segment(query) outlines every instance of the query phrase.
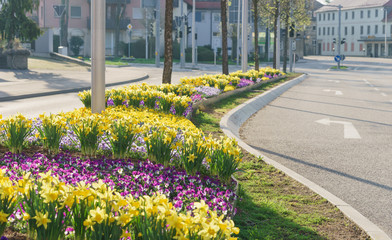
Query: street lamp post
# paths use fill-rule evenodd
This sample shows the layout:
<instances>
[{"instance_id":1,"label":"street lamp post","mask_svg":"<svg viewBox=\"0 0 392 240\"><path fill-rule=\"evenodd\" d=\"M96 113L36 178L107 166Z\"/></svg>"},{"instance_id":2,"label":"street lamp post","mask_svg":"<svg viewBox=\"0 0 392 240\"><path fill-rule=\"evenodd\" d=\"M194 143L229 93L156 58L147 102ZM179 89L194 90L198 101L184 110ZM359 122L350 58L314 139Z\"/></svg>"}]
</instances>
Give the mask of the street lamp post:
<instances>
[{"instance_id":1,"label":"street lamp post","mask_svg":"<svg viewBox=\"0 0 392 240\"><path fill-rule=\"evenodd\" d=\"M340 5L338 5L338 10L339 8L338 13L338 44L337 44L338 46L337 51L338 49L338 56L340 56L341 52L341 10L342 6ZM340 61L338 61L337 64L337 68L340 69Z\"/></svg>"},{"instance_id":2,"label":"street lamp post","mask_svg":"<svg viewBox=\"0 0 392 240\"><path fill-rule=\"evenodd\" d=\"M156 27L155 32L156 36L155 39L155 64L158 69L160 66L160 0L157 0L156 3Z\"/></svg>"},{"instance_id":3,"label":"street lamp post","mask_svg":"<svg viewBox=\"0 0 392 240\"><path fill-rule=\"evenodd\" d=\"M384 57L387 57L387 9L385 8L383 8L385 19L384 24L385 28L384 26Z\"/></svg>"},{"instance_id":4,"label":"street lamp post","mask_svg":"<svg viewBox=\"0 0 392 240\"><path fill-rule=\"evenodd\" d=\"M196 65L196 42L195 38L196 32L196 23L195 19L196 11L196 2L197 1L193 0L192 5L192 30L191 35L192 33L192 67L195 67Z\"/></svg>"},{"instance_id":5,"label":"street lamp post","mask_svg":"<svg viewBox=\"0 0 392 240\"><path fill-rule=\"evenodd\" d=\"M243 5L242 10L243 8L242 21L242 59L241 57L242 72L246 72L247 71L248 59L248 45L247 47L248 41L248 27L247 29L248 23L248 0L243 0Z\"/></svg>"},{"instance_id":6,"label":"street lamp post","mask_svg":"<svg viewBox=\"0 0 392 240\"><path fill-rule=\"evenodd\" d=\"M91 2L91 22L92 36L91 40L92 48L92 54L91 58L92 62L91 70L92 82L91 93L92 91L91 109L93 113L99 113L105 110L105 33L106 29L105 22L106 19L104 18L105 14L106 0L96 0Z\"/></svg>"}]
</instances>

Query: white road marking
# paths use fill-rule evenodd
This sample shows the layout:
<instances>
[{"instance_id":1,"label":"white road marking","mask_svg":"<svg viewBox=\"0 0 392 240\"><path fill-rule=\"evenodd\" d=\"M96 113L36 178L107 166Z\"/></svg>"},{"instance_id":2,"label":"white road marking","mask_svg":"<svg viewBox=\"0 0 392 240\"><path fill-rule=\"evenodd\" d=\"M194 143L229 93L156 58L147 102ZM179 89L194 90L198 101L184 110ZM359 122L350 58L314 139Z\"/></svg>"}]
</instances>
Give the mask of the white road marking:
<instances>
[{"instance_id":1,"label":"white road marking","mask_svg":"<svg viewBox=\"0 0 392 240\"><path fill-rule=\"evenodd\" d=\"M343 93L341 91L328 89L325 89L322 91L327 92L335 92L335 95L343 95Z\"/></svg>"},{"instance_id":2,"label":"white road marking","mask_svg":"<svg viewBox=\"0 0 392 240\"><path fill-rule=\"evenodd\" d=\"M339 83L341 82L338 80L328 80L328 82L332 82Z\"/></svg>"},{"instance_id":3,"label":"white road marking","mask_svg":"<svg viewBox=\"0 0 392 240\"><path fill-rule=\"evenodd\" d=\"M381 93L382 96L386 97L389 96L385 93Z\"/></svg>"},{"instance_id":4,"label":"white road marking","mask_svg":"<svg viewBox=\"0 0 392 240\"><path fill-rule=\"evenodd\" d=\"M342 124L344 127L344 138L347 139L361 139L361 137L358 132L354 126L351 122L339 121L332 121L328 118L324 118L326 119L321 119L314 122L319 123L325 125L330 126L331 123L340 124Z\"/></svg>"}]
</instances>

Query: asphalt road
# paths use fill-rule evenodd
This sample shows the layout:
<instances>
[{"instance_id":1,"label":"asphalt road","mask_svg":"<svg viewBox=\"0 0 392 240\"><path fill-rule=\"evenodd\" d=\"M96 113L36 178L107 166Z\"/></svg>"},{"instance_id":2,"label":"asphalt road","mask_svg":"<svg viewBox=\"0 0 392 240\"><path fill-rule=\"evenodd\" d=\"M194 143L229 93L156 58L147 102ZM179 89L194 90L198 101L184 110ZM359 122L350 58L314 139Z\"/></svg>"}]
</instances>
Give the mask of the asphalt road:
<instances>
[{"instance_id":1,"label":"asphalt road","mask_svg":"<svg viewBox=\"0 0 392 240\"><path fill-rule=\"evenodd\" d=\"M305 81L289 90L249 119L241 128L241 136L243 140L270 158L293 170L326 189L352 206L392 237L392 92L391 59L347 58L344 64L351 68L347 71L334 71L326 69L334 65L332 57L312 57L296 65L296 71L309 72L309 76Z\"/></svg>"}]
</instances>

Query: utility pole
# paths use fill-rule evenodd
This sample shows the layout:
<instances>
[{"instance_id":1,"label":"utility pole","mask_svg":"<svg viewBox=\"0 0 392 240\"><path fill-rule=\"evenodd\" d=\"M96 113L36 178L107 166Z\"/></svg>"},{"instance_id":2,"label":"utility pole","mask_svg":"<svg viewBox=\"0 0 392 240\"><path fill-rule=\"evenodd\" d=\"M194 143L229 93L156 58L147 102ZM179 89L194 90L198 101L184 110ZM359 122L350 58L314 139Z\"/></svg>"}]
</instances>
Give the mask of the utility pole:
<instances>
[{"instance_id":1,"label":"utility pole","mask_svg":"<svg viewBox=\"0 0 392 240\"><path fill-rule=\"evenodd\" d=\"M92 94L91 107L92 113L99 113L105 110L105 37L106 25L104 15L105 17L106 0L95 0L91 2L91 22L92 36L91 40L92 48L92 55L91 59L92 64L91 68L92 84L91 90Z\"/></svg>"},{"instance_id":2,"label":"utility pole","mask_svg":"<svg viewBox=\"0 0 392 240\"><path fill-rule=\"evenodd\" d=\"M290 70L288 71L292 72L293 70L293 36L290 34L295 30L291 28L293 28L293 24L291 24L289 28L289 33L285 33L288 34L289 34L289 68ZM290 15L291 21L293 16L292 2L291 0L290 1Z\"/></svg>"},{"instance_id":3,"label":"utility pole","mask_svg":"<svg viewBox=\"0 0 392 240\"><path fill-rule=\"evenodd\" d=\"M385 19L385 22L384 26L385 24L384 39L384 56L386 59L387 55L387 10L385 7L383 10L385 13L385 17L384 21Z\"/></svg>"},{"instance_id":4,"label":"utility pole","mask_svg":"<svg viewBox=\"0 0 392 240\"><path fill-rule=\"evenodd\" d=\"M237 59L237 63L236 61L237 67L239 64L240 48L240 25L241 17L240 19L241 13L241 2L242 1L238 0L238 5L237 9L238 13L237 24L237 57L236 55Z\"/></svg>"},{"instance_id":5,"label":"utility pole","mask_svg":"<svg viewBox=\"0 0 392 240\"><path fill-rule=\"evenodd\" d=\"M248 23L248 0L241 0L243 1L243 5L242 10L243 8L242 21L242 52L241 56L242 56L241 60L242 66L242 72L247 72L248 58L248 46L247 48L248 40L248 31L247 27Z\"/></svg>"},{"instance_id":6,"label":"utility pole","mask_svg":"<svg viewBox=\"0 0 392 240\"><path fill-rule=\"evenodd\" d=\"M145 59L148 59L148 18L147 7L145 10L146 23L145 24L146 28L145 26L146 29L145 34Z\"/></svg>"},{"instance_id":7,"label":"utility pole","mask_svg":"<svg viewBox=\"0 0 392 240\"><path fill-rule=\"evenodd\" d=\"M338 5L338 45L337 43L338 47L338 56L342 55L341 54L341 11L342 5ZM340 69L340 61L338 61L337 64L337 68Z\"/></svg>"},{"instance_id":8,"label":"utility pole","mask_svg":"<svg viewBox=\"0 0 392 240\"><path fill-rule=\"evenodd\" d=\"M196 28L195 18L196 12L196 2L197 1L193 0L192 13L192 67L195 67L196 65L196 38L195 40Z\"/></svg>"},{"instance_id":9,"label":"utility pole","mask_svg":"<svg viewBox=\"0 0 392 240\"><path fill-rule=\"evenodd\" d=\"M155 34L156 32L155 43L155 64L158 69L160 66L160 0L156 0L156 22L155 20L156 25L156 29Z\"/></svg>"},{"instance_id":10,"label":"utility pole","mask_svg":"<svg viewBox=\"0 0 392 240\"><path fill-rule=\"evenodd\" d=\"M182 34L181 33L180 46L180 66L181 68L185 68L185 50L184 46L185 28L185 16L183 14L183 0L179 0L181 1L181 26L180 30Z\"/></svg>"},{"instance_id":11,"label":"utility pole","mask_svg":"<svg viewBox=\"0 0 392 240\"><path fill-rule=\"evenodd\" d=\"M278 11L277 26L275 26L277 30L276 31L277 34L276 39L276 69L280 69L280 4L278 7Z\"/></svg>"}]
</instances>

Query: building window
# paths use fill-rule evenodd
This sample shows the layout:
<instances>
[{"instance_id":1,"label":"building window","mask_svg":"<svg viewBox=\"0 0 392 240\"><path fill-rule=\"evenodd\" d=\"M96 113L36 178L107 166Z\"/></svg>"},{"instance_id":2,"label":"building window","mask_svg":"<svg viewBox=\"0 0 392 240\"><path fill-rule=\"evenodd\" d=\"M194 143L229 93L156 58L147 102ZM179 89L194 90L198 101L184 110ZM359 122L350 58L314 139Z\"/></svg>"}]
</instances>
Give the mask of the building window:
<instances>
[{"instance_id":1,"label":"building window","mask_svg":"<svg viewBox=\"0 0 392 240\"><path fill-rule=\"evenodd\" d=\"M385 34L385 25L383 25L382 30L382 34Z\"/></svg>"},{"instance_id":2,"label":"building window","mask_svg":"<svg viewBox=\"0 0 392 240\"><path fill-rule=\"evenodd\" d=\"M364 27L362 26L360 26L360 34L363 35L364 33Z\"/></svg>"},{"instance_id":3,"label":"building window","mask_svg":"<svg viewBox=\"0 0 392 240\"><path fill-rule=\"evenodd\" d=\"M334 32L334 27L332 27L332 35L336 34Z\"/></svg>"},{"instance_id":4,"label":"building window","mask_svg":"<svg viewBox=\"0 0 392 240\"><path fill-rule=\"evenodd\" d=\"M71 14L71 18L81 18L81 7L79 6L71 6L70 10Z\"/></svg>"},{"instance_id":5,"label":"building window","mask_svg":"<svg viewBox=\"0 0 392 240\"><path fill-rule=\"evenodd\" d=\"M349 28L345 27L344 34L347 35L348 33L348 29Z\"/></svg>"},{"instance_id":6,"label":"building window","mask_svg":"<svg viewBox=\"0 0 392 240\"><path fill-rule=\"evenodd\" d=\"M378 34L378 25L375 25L375 34Z\"/></svg>"},{"instance_id":7,"label":"building window","mask_svg":"<svg viewBox=\"0 0 392 240\"><path fill-rule=\"evenodd\" d=\"M351 44L351 52L354 52L355 46L354 42L352 43Z\"/></svg>"},{"instance_id":8,"label":"building window","mask_svg":"<svg viewBox=\"0 0 392 240\"><path fill-rule=\"evenodd\" d=\"M352 11L352 19L355 19L355 13L356 12Z\"/></svg>"},{"instance_id":9,"label":"building window","mask_svg":"<svg viewBox=\"0 0 392 240\"><path fill-rule=\"evenodd\" d=\"M323 34L325 37L326 30L325 32L325 27L323 27Z\"/></svg>"},{"instance_id":10,"label":"building window","mask_svg":"<svg viewBox=\"0 0 392 240\"><path fill-rule=\"evenodd\" d=\"M196 22L200 22L204 21L204 12L197 11L195 16L195 20Z\"/></svg>"},{"instance_id":11,"label":"building window","mask_svg":"<svg viewBox=\"0 0 392 240\"><path fill-rule=\"evenodd\" d=\"M220 22L221 21L220 17L220 13L213 13L213 21L216 22Z\"/></svg>"},{"instance_id":12,"label":"building window","mask_svg":"<svg viewBox=\"0 0 392 240\"><path fill-rule=\"evenodd\" d=\"M378 15L378 9L376 9L375 12L375 16L377 19Z\"/></svg>"},{"instance_id":13,"label":"building window","mask_svg":"<svg viewBox=\"0 0 392 240\"><path fill-rule=\"evenodd\" d=\"M366 17L370 18L371 16L371 12L372 11L368 10L368 15L367 13L368 16Z\"/></svg>"},{"instance_id":14,"label":"building window","mask_svg":"<svg viewBox=\"0 0 392 240\"><path fill-rule=\"evenodd\" d=\"M53 5L54 12L54 16L57 18L59 18L62 14L64 12L65 6L66 5Z\"/></svg>"},{"instance_id":15,"label":"building window","mask_svg":"<svg viewBox=\"0 0 392 240\"><path fill-rule=\"evenodd\" d=\"M327 14L323 13L323 21L327 20L326 19L326 15Z\"/></svg>"},{"instance_id":16,"label":"building window","mask_svg":"<svg viewBox=\"0 0 392 240\"><path fill-rule=\"evenodd\" d=\"M348 18L348 12L345 12L345 20L349 19Z\"/></svg>"},{"instance_id":17,"label":"building window","mask_svg":"<svg viewBox=\"0 0 392 240\"><path fill-rule=\"evenodd\" d=\"M335 20L335 13L332 13L332 20Z\"/></svg>"},{"instance_id":18,"label":"building window","mask_svg":"<svg viewBox=\"0 0 392 240\"><path fill-rule=\"evenodd\" d=\"M316 31L316 26L312 26L312 30L315 31Z\"/></svg>"},{"instance_id":19,"label":"building window","mask_svg":"<svg viewBox=\"0 0 392 240\"><path fill-rule=\"evenodd\" d=\"M348 47L347 43L344 43L344 51L348 52L346 51L348 51Z\"/></svg>"},{"instance_id":20,"label":"building window","mask_svg":"<svg viewBox=\"0 0 392 240\"><path fill-rule=\"evenodd\" d=\"M319 27L318 31L318 35L321 36L321 27Z\"/></svg>"},{"instance_id":21,"label":"building window","mask_svg":"<svg viewBox=\"0 0 392 240\"><path fill-rule=\"evenodd\" d=\"M370 35L370 33L371 27L369 26L367 26L367 34Z\"/></svg>"},{"instance_id":22,"label":"building window","mask_svg":"<svg viewBox=\"0 0 392 240\"><path fill-rule=\"evenodd\" d=\"M354 33L355 27L353 25L351 28L351 34L354 35Z\"/></svg>"},{"instance_id":23,"label":"building window","mask_svg":"<svg viewBox=\"0 0 392 240\"><path fill-rule=\"evenodd\" d=\"M327 30L327 35L330 35L330 27L328 27Z\"/></svg>"},{"instance_id":24,"label":"building window","mask_svg":"<svg viewBox=\"0 0 392 240\"><path fill-rule=\"evenodd\" d=\"M319 21L321 21L321 14L319 14Z\"/></svg>"},{"instance_id":25,"label":"building window","mask_svg":"<svg viewBox=\"0 0 392 240\"><path fill-rule=\"evenodd\" d=\"M363 45L362 42L359 46L359 51L363 51L364 49L363 50Z\"/></svg>"},{"instance_id":26,"label":"building window","mask_svg":"<svg viewBox=\"0 0 392 240\"><path fill-rule=\"evenodd\" d=\"M360 18L362 19L364 14L363 13L362 9L360 12Z\"/></svg>"},{"instance_id":27,"label":"building window","mask_svg":"<svg viewBox=\"0 0 392 240\"><path fill-rule=\"evenodd\" d=\"M325 43L323 43L323 51L325 51Z\"/></svg>"},{"instance_id":28,"label":"building window","mask_svg":"<svg viewBox=\"0 0 392 240\"><path fill-rule=\"evenodd\" d=\"M327 51L330 51L330 43L327 43Z\"/></svg>"},{"instance_id":29,"label":"building window","mask_svg":"<svg viewBox=\"0 0 392 240\"><path fill-rule=\"evenodd\" d=\"M328 22L330 19L330 13L328 13Z\"/></svg>"}]
</instances>

